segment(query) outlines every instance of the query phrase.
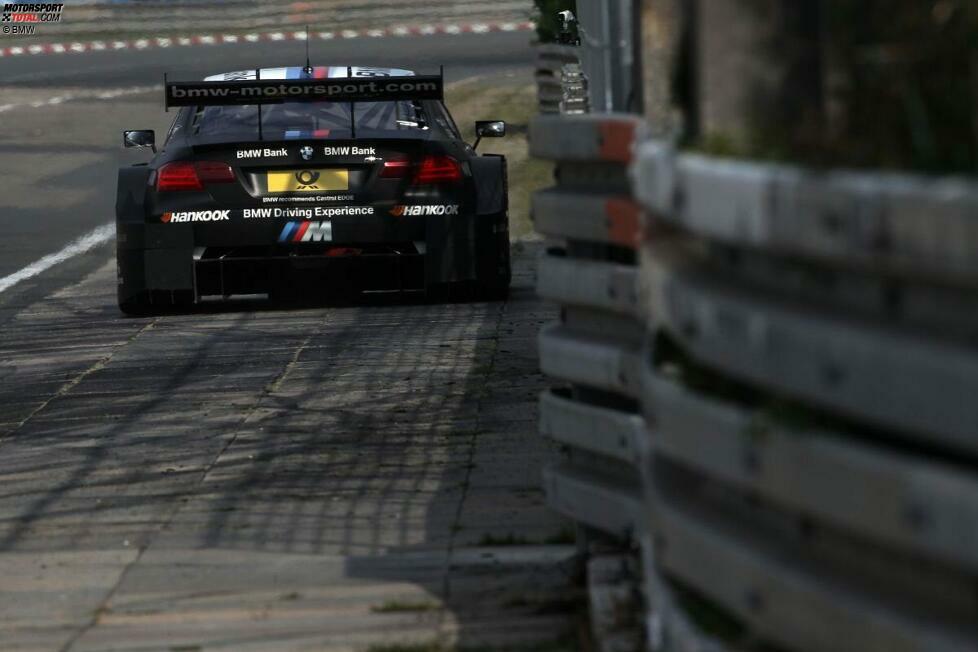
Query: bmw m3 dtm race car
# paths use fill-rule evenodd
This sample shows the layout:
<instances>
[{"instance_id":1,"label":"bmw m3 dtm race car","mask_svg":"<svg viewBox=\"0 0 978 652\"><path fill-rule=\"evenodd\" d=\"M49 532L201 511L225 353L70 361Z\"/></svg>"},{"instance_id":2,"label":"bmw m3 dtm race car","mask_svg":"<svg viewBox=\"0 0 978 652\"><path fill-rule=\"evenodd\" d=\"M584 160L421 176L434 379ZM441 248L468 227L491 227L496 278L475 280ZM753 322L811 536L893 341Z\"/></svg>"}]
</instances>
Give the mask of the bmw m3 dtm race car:
<instances>
[{"instance_id":1,"label":"bmw m3 dtm race car","mask_svg":"<svg viewBox=\"0 0 978 652\"><path fill-rule=\"evenodd\" d=\"M120 168L116 209L119 307L126 313L143 314L236 295L307 296L326 291L441 291L461 284L491 298L504 296L510 281L506 160L499 155L479 155L464 139L444 104L442 75L420 76L406 70L359 67L307 67L273 68L226 73L194 82L165 81L165 106L180 108L158 151L152 130L124 131L126 147L150 147L155 154L151 162ZM477 139L505 135L505 122L491 121L476 123Z\"/></svg>"}]
</instances>

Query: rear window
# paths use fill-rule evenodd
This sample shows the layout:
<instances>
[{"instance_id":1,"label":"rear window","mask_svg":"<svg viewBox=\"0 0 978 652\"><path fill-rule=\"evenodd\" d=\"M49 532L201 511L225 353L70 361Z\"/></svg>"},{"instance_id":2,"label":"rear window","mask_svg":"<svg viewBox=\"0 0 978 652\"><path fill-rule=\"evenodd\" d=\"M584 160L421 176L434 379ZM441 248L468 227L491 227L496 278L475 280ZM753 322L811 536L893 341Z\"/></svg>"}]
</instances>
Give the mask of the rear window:
<instances>
[{"instance_id":1,"label":"rear window","mask_svg":"<svg viewBox=\"0 0 978 652\"><path fill-rule=\"evenodd\" d=\"M355 120L357 137L428 138L432 130L443 131L438 120L431 121L425 103L410 101L392 102L359 102L352 105L346 103L292 102L262 106L260 113L256 105L197 107L190 122L190 133L206 140L253 140L258 132L260 114L263 138L273 139L321 137L326 138L348 138L351 134L351 120Z\"/></svg>"}]
</instances>

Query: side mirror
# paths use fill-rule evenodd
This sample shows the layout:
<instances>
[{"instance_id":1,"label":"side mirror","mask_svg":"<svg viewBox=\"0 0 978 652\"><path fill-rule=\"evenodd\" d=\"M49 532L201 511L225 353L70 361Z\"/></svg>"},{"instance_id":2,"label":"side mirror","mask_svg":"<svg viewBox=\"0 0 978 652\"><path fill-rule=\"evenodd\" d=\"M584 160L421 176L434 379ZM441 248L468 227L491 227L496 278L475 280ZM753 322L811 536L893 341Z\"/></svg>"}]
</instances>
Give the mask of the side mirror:
<instances>
[{"instance_id":1,"label":"side mirror","mask_svg":"<svg viewBox=\"0 0 978 652\"><path fill-rule=\"evenodd\" d=\"M139 147L149 147L156 153L155 140L155 134L153 130L128 130L124 132L124 147L128 148Z\"/></svg>"},{"instance_id":2,"label":"side mirror","mask_svg":"<svg viewBox=\"0 0 978 652\"><path fill-rule=\"evenodd\" d=\"M477 138L473 148L477 148L482 138L491 138L504 137L506 134L506 123L503 121L477 121L475 127L475 131Z\"/></svg>"}]
</instances>

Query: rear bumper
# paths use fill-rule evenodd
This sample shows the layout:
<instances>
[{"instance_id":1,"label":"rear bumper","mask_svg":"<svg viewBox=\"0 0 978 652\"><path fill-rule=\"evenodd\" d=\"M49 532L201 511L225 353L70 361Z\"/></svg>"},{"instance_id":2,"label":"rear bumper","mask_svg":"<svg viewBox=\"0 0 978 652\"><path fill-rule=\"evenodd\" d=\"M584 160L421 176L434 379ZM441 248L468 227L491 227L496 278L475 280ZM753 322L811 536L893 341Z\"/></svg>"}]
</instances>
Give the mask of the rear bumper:
<instances>
[{"instance_id":1,"label":"rear bumper","mask_svg":"<svg viewBox=\"0 0 978 652\"><path fill-rule=\"evenodd\" d=\"M397 254L385 255L371 254L335 256L314 255L196 259L193 266L194 277L193 284L196 297L266 294L324 295L357 291L417 291L425 289L424 266L425 256L418 254Z\"/></svg>"},{"instance_id":2,"label":"rear bumper","mask_svg":"<svg viewBox=\"0 0 978 652\"><path fill-rule=\"evenodd\" d=\"M468 281L479 281L498 267L498 250L509 242L505 214L490 216L457 215L408 218L333 219L328 237L295 241L299 229L286 230L287 221L264 220L253 224L179 224L119 223L117 244L120 298L146 291L192 291L194 298L217 295L272 294L284 287L311 293L356 290L422 290L432 285ZM337 247L362 248L373 253L335 256ZM384 255L375 252L383 245L391 245L392 250Z\"/></svg>"}]
</instances>

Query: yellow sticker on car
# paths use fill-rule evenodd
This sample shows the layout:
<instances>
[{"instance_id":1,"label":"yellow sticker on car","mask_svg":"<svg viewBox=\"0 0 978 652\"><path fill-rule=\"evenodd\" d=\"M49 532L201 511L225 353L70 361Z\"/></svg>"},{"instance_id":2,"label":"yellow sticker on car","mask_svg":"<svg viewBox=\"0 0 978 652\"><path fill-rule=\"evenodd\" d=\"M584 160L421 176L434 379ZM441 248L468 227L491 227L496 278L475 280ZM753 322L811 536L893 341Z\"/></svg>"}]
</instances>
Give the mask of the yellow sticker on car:
<instances>
[{"instance_id":1,"label":"yellow sticker on car","mask_svg":"<svg viewBox=\"0 0 978 652\"><path fill-rule=\"evenodd\" d=\"M331 169L305 169L288 171L267 173L267 187L269 192L308 192L345 191L349 189L349 174L347 170Z\"/></svg>"}]
</instances>

